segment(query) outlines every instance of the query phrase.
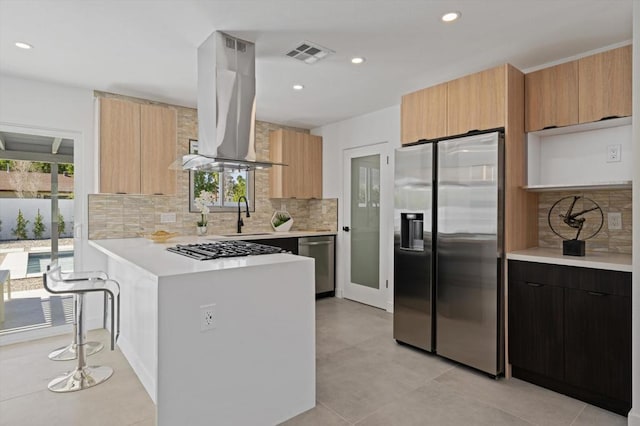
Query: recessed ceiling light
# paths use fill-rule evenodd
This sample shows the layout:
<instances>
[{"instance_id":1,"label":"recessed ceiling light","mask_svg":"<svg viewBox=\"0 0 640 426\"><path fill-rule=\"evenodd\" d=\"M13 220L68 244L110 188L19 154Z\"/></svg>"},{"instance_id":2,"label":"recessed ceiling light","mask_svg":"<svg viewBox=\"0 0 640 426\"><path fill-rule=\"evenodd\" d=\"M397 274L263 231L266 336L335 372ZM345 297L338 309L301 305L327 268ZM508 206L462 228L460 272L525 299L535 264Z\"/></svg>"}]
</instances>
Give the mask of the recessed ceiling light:
<instances>
[{"instance_id":1,"label":"recessed ceiling light","mask_svg":"<svg viewBox=\"0 0 640 426\"><path fill-rule=\"evenodd\" d=\"M15 42L15 46L19 48L26 49L32 49L33 47L33 46L27 43L18 41L19 42Z\"/></svg>"},{"instance_id":2,"label":"recessed ceiling light","mask_svg":"<svg viewBox=\"0 0 640 426\"><path fill-rule=\"evenodd\" d=\"M298 91L304 89L304 86L300 84L295 84L291 87L293 87L293 89Z\"/></svg>"},{"instance_id":3,"label":"recessed ceiling light","mask_svg":"<svg viewBox=\"0 0 640 426\"><path fill-rule=\"evenodd\" d=\"M365 62L365 58L361 57L355 57L351 59L351 62L354 64L363 64L361 63Z\"/></svg>"},{"instance_id":4,"label":"recessed ceiling light","mask_svg":"<svg viewBox=\"0 0 640 426\"><path fill-rule=\"evenodd\" d=\"M441 18L443 22L452 22L460 18L461 17L461 13L459 12L451 12L444 14Z\"/></svg>"}]
</instances>

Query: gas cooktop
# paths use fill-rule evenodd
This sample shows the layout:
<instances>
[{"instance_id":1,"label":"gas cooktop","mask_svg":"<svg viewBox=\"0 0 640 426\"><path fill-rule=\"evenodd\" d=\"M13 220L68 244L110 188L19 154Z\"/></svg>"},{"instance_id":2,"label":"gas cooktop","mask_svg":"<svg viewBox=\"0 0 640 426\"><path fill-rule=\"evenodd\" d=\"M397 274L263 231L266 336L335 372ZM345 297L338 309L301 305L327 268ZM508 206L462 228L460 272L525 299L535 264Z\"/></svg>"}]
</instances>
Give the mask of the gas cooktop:
<instances>
[{"instance_id":1,"label":"gas cooktop","mask_svg":"<svg viewBox=\"0 0 640 426\"><path fill-rule=\"evenodd\" d=\"M243 241L232 240L230 241L213 241L209 243L191 244L185 244L167 248L168 251L199 260L209 260L221 258L237 257L255 255L286 253L287 251L283 249L266 245Z\"/></svg>"}]
</instances>

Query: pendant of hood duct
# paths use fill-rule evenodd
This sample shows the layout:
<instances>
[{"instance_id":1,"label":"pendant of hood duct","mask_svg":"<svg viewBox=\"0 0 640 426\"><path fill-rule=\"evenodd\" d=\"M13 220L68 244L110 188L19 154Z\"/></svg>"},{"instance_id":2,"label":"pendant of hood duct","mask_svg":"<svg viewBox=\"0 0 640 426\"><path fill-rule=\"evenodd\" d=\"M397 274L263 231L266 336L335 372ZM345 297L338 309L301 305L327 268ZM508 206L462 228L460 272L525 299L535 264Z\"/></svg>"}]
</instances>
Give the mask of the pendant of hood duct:
<instances>
[{"instance_id":1,"label":"pendant of hood duct","mask_svg":"<svg viewBox=\"0 0 640 426\"><path fill-rule=\"evenodd\" d=\"M255 142L255 45L216 30L198 48L197 54L198 70L197 108L198 114L198 153L186 155L172 164L170 168L186 170L221 171L229 169L238 170L250 170L268 168L274 165L284 166L286 164L256 161Z\"/></svg>"}]
</instances>

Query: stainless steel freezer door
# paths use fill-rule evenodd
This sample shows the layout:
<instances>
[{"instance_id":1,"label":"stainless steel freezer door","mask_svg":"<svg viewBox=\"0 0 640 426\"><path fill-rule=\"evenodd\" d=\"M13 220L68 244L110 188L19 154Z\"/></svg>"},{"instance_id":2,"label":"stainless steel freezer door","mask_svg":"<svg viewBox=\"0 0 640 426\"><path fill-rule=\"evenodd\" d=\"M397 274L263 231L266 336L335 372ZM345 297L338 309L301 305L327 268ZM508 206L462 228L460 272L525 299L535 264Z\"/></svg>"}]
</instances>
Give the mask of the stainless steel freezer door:
<instances>
[{"instance_id":1,"label":"stainless steel freezer door","mask_svg":"<svg viewBox=\"0 0 640 426\"><path fill-rule=\"evenodd\" d=\"M438 354L494 375L501 373L503 368L500 348L502 340L500 307L501 287L501 274L499 270L502 246L501 180L502 172L499 137L496 133L438 142L438 195L436 267L437 271L436 304L436 350Z\"/></svg>"},{"instance_id":2,"label":"stainless steel freezer door","mask_svg":"<svg viewBox=\"0 0 640 426\"><path fill-rule=\"evenodd\" d=\"M395 153L395 177L394 246L394 339L432 352L432 285L431 281L432 261L432 208L433 186L433 144L426 144L397 149ZM403 245L402 238L402 216L406 222L413 220L412 224L404 223L405 240ZM417 232L422 232L423 245L417 243Z\"/></svg>"}]
</instances>

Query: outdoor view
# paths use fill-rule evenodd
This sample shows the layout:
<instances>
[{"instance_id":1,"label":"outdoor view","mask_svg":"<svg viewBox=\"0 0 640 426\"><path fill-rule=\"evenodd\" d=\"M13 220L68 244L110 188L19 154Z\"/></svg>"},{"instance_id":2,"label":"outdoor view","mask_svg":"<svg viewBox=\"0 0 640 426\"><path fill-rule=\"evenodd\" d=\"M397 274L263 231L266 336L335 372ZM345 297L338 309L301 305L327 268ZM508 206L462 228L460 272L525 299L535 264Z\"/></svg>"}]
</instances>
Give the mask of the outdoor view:
<instances>
[{"instance_id":1,"label":"outdoor view","mask_svg":"<svg viewBox=\"0 0 640 426\"><path fill-rule=\"evenodd\" d=\"M9 160L0 160L0 281L4 295L0 304L0 335L61 325L71 323L73 310L72 299L68 296L62 297L49 294L43 287L42 274L51 259L52 238L58 238L58 256L63 269L69 270L73 268L73 172L73 164L58 164L58 191L59 195L57 219L58 224L57 235L52 235L51 163L31 161Z\"/></svg>"}]
</instances>

